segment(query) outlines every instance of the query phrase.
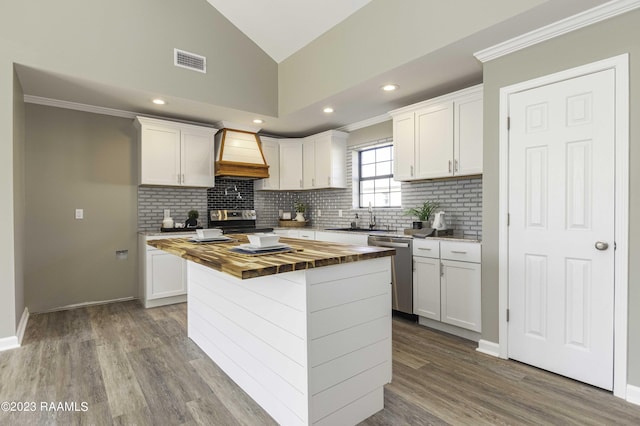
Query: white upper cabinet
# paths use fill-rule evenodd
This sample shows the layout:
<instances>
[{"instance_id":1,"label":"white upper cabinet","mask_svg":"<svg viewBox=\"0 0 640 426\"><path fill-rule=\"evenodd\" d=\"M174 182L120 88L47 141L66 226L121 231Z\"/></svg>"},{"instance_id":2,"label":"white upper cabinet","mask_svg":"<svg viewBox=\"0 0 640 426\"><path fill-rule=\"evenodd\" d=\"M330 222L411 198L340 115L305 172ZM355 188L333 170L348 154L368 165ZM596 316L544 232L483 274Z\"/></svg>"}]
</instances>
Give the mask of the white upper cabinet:
<instances>
[{"instance_id":1,"label":"white upper cabinet","mask_svg":"<svg viewBox=\"0 0 640 426\"><path fill-rule=\"evenodd\" d=\"M271 178L260 181L255 188L263 190L271 189L288 190L301 190L331 188L346 188L346 146L347 134L339 131L329 131L301 139L272 139L278 142L279 153L278 158L279 173L278 186L268 182ZM265 142L269 138L263 138L263 151L268 163L271 167L272 162L269 157L275 155L276 143L270 148ZM273 170L270 168L270 176ZM266 152L271 149L271 153Z\"/></svg>"},{"instance_id":2,"label":"white upper cabinet","mask_svg":"<svg viewBox=\"0 0 640 426\"><path fill-rule=\"evenodd\" d=\"M268 166L269 166L269 178L256 180L255 187L258 190L280 190L280 152L278 139L266 137L260 137L262 145L262 151Z\"/></svg>"},{"instance_id":3,"label":"white upper cabinet","mask_svg":"<svg viewBox=\"0 0 640 426\"><path fill-rule=\"evenodd\" d=\"M483 111L482 84L467 89L390 112L393 118L394 156L394 176L396 180L405 181L482 174L482 130Z\"/></svg>"},{"instance_id":4,"label":"white upper cabinet","mask_svg":"<svg viewBox=\"0 0 640 426\"><path fill-rule=\"evenodd\" d=\"M470 175L481 174L483 171L483 100L482 91L478 90L457 100L454 104L455 108L454 119L455 126L454 137L454 175Z\"/></svg>"},{"instance_id":5,"label":"white upper cabinet","mask_svg":"<svg viewBox=\"0 0 640 426\"><path fill-rule=\"evenodd\" d=\"M346 188L346 147L347 133L336 131L329 131L316 135L310 136L304 139L303 144L303 189Z\"/></svg>"},{"instance_id":6,"label":"white upper cabinet","mask_svg":"<svg viewBox=\"0 0 640 426\"><path fill-rule=\"evenodd\" d=\"M214 187L214 137L216 129L141 117L136 117L136 125L139 129L139 156L140 160L139 177L139 184L144 185L205 187Z\"/></svg>"},{"instance_id":7,"label":"white upper cabinet","mask_svg":"<svg viewBox=\"0 0 640 426\"><path fill-rule=\"evenodd\" d=\"M415 153L414 149L415 127L415 116L413 111L394 116L393 121L394 157L394 176L395 180L402 181L410 180L414 179L415 169ZM394 141L403 141L401 143Z\"/></svg>"},{"instance_id":8,"label":"white upper cabinet","mask_svg":"<svg viewBox=\"0 0 640 426\"><path fill-rule=\"evenodd\" d=\"M303 189L303 148L302 141L298 139L289 139L285 140L280 140L279 146L280 182L280 190L299 190Z\"/></svg>"}]
</instances>

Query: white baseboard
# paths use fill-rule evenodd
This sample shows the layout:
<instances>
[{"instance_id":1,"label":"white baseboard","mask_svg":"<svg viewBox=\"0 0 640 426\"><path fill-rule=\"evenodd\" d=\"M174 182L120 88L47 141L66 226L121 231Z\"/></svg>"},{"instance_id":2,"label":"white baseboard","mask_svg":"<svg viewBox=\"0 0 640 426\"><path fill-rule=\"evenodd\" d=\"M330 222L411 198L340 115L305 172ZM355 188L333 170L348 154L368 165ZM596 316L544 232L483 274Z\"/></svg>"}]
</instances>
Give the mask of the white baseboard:
<instances>
[{"instance_id":1,"label":"white baseboard","mask_svg":"<svg viewBox=\"0 0 640 426\"><path fill-rule=\"evenodd\" d=\"M489 341L481 339L478 343L478 348L475 350L477 351L491 356L498 357L500 356L500 348L499 344Z\"/></svg>"},{"instance_id":2,"label":"white baseboard","mask_svg":"<svg viewBox=\"0 0 640 426\"><path fill-rule=\"evenodd\" d=\"M12 336L0 339L0 352L2 351L19 348L22 342L26 328L29 316L29 312L26 306L22 315L16 332L16 336Z\"/></svg>"},{"instance_id":3,"label":"white baseboard","mask_svg":"<svg viewBox=\"0 0 640 426\"><path fill-rule=\"evenodd\" d=\"M24 335L27 325L29 317L29 312L27 307L25 307L16 332L19 346L23 344L22 343Z\"/></svg>"},{"instance_id":4,"label":"white baseboard","mask_svg":"<svg viewBox=\"0 0 640 426\"><path fill-rule=\"evenodd\" d=\"M137 299L133 297L126 297L122 298L107 300L91 302L86 302L64 306L47 310L36 312L37 314L62 311L92 306L99 305L114 303L129 301Z\"/></svg>"},{"instance_id":5,"label":"white baseboard","mask_svg":"<svg viewBox=\"0 0 640 426\"><path fill-rule=\"evenodd\" d=\"M0 338L0 352L3 351L18 348L20 347L17 336L11 336L4 338Z\"/></svg>"},{"instance_id":6,"label":"white baseboard","mask_svg":"<svg viewBox=\"0 0 640 426\"><path fill-rule=\"evenodd\" d=\"M640 387L631 385L627 385L626 400L628 402L638 405L640 405Z\"/></svg>"}]
</instances>

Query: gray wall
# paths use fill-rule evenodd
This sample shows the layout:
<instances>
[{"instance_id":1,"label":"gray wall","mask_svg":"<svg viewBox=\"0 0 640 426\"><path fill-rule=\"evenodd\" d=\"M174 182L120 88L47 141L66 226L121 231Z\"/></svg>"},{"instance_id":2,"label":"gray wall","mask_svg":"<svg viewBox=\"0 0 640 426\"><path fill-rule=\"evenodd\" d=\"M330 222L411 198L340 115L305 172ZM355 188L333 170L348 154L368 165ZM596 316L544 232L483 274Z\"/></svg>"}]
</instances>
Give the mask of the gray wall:
<instances>
[{"instance_id":1,"label":"gray wall","mask_svg":"<svg viewBox=\"0 0 640 426\"><path fill-rule=\"evenodd\" d=\"M30 312L40 312L74 304L137 296L137 167L136 132L131 120L63 109L26 104L26 224L25 299ZM129 250L129 259L116 260L115 250ZM84 220L74 220L75 208L84 208Z\"/></svg>"},{"instance_id":2,"label":"gray wall","mask_svg":"<svg viewBox=\"0 0 640 426\"><path fill-rule=\"evenodd\" d=\"M11 61L36 68L135 91L144 91L274 116L277 112L277 64L264 52L225 18L205 0L140 0L84 1L66 0L53 2L45 0L30 0L3 4L0 16L0 38L6 41L7 49L2 51L3 56ZM190 71L173 66L173 48L178 48L208 57L207 74Z\"/></svg>"},{"instance_id":3,"label":"gray wall","mask_svg":"<svg viewBox=\"0 0 640 426\"><path fill-rule=\"evenodd\" d=\"M25 109L23 100L24 96L19 82L14 71L14 89L13 98L14 106L13 129L13 149L14 209L14 235L15 277L15 314L16 328L25 309L24 290L25 235L26 217L25 184Z\"/></svg>"},{"instance_id":4,"label":"gray wall","mask_svg":"<svg viewBox=\"0 0 640 426\"><path fill-rule=\"evenodd\" d=\"M483 300L482 307L483 339L498 342L498 192L499 184L498 165L499 147L498 142L499 128L499 88L509 85L628 52L630 53L630 150L629 154L630 170L630 193L629 214L630 218L629 267L629 360L628 383L639 386L640 380L640 263L632 261L640 257L640 225L636 219L640 214L640 169L633 166L640 163L640 122L636 118L640 112L640 38L640 11L636 10L626 14L556 38L487 63L484 68L484 129L483 260Z\"/></svg>"},{"instance_id":5,"label":"gray wall","mask_svg":"<svg viewBox=\"0 0 640 426\"><path fill-rule=\"evenodd\" d=\"M367 5L313 41L303 49L294 54L279 64L279 110L281 115L290 113L312 104L361 82L371 80L371 87L376 88L384 83L374 77L401 65L435 52L439 49L545 2L545 0L489 0L474 2L411 0L394 1L384 0L373 0ZM431 81L436 77L429 74ZM450 75L441 77L450 79Z\"/></svg>"},{"instance_id":6,"label":"gray wall","mask_svg":"<svg viewBox=\"0 0 640 426\"><path fill-rule=\"evenodd\" d=\"M202 226L207 227L207 188L191 188L140 186L138 189L138 231L144 231L159 232L161 227L165 209L171 209L171 216L175 222L183 222L187 219L189 211L193 209L198 211L199 215L198 221Z\"/></svg>"},{"instance_id":7,"label":"gray wall","mask_svg":"<svg viewBox=\"0 0 640 426\"><path fill-rule=\"evenodd\" d=\"M14 87L14 73L12 63L4 55L0 55L0 195L3 201L0 205L0 250L0 339L16 335L15 309L16 305L15 289L16 285L15 272L15 259L14 190L13 185L14 141L13 137L14 115L14 90L19 90ZM0 52L4 44L0 38Z\"/></svg>"}]
</instances>

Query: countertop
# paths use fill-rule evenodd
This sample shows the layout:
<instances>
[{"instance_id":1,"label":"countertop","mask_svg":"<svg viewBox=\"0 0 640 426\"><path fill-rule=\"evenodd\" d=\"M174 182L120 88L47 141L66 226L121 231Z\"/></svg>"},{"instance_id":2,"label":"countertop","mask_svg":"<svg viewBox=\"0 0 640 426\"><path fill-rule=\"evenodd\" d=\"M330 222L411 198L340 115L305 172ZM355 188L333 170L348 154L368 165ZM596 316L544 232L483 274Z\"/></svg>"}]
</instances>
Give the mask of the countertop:
<instances>
[{"instance_id":1,"label":"countertop","mask_svg":"<svg viewBox=\"0 0 640 426\"><path fill-rule=\"evenodd\" d=\"M420 239L420 238L405 234L400 230L378 230L357 232L351 231L330 230L325 228L317 227L289 228L273 227L274 230L289 230L293 229L300 230L308 230L316 232L320 231L325 232L332 232L359 235L357 234L372 235L389 236ZM164 236L171 238L176 235L182 235L186 234L190 235L195 234L194 230L185 229L178 232L142 231L138 231L138 234L151 237ZM467 237L454 231L453 236L427 237L429 239L451 241L459 241L481 243L481 240L473 237Z\"/></svg>"},{"instance_id":2,"label":"countertop","mask_svg":"<svg viewBox=\"0 0 640 426\"><path fill-rule=\"evenodd\" d=\"M317 232L332 232L349 234L354 235L369 235L388 236L408 238L423 239L408 234L404 234L404 230L382 230L362 231L353 231L329 229L318 227L287 228L274 227L274 230L307 230ZM449 236L430 237L426 237L427 239L453 241L459 241L481 243L481 240L473 237L466 237L462 234L454 231L453 235Z\"/></svg>"},{"instance_id":3,"label":"countertop","mask_svg":"<svg viewBox=\"0 0 640 426\"><path fill-rule=\"evenodd\" d=\"M188 238L172 238L149 240L147 244L194 262L231 275L241 279L245 279L294 271L353 262L394 255L396 249L368 246L353 246L342 244L281 237L280 241L289 245L298 251L286 253L255 256L242 255L229 251L229 248L249 242L245 234L230 234L229 236L238 240L234 242L211 244L201 244L188 242Z\"/></svg>"}]
</instances>

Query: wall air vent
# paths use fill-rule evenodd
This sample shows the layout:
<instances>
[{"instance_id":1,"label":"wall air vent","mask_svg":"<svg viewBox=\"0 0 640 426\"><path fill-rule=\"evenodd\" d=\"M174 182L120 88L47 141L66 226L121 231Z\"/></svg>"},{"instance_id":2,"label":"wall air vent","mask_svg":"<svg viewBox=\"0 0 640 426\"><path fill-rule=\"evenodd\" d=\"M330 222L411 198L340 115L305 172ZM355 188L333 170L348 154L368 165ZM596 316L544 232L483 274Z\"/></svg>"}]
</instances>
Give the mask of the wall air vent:
<instances>
[{"instance_id":1,"label":"wall air vent","mask_svg":"<svg viewBox=\"0 0 640 426\"><path fill-rule=\"evenodd\" d=\"M206 57L195 54L178 49L174 49L174 65L177 66L204 73L206 73Z\"/></svg>"}]
</instances>

